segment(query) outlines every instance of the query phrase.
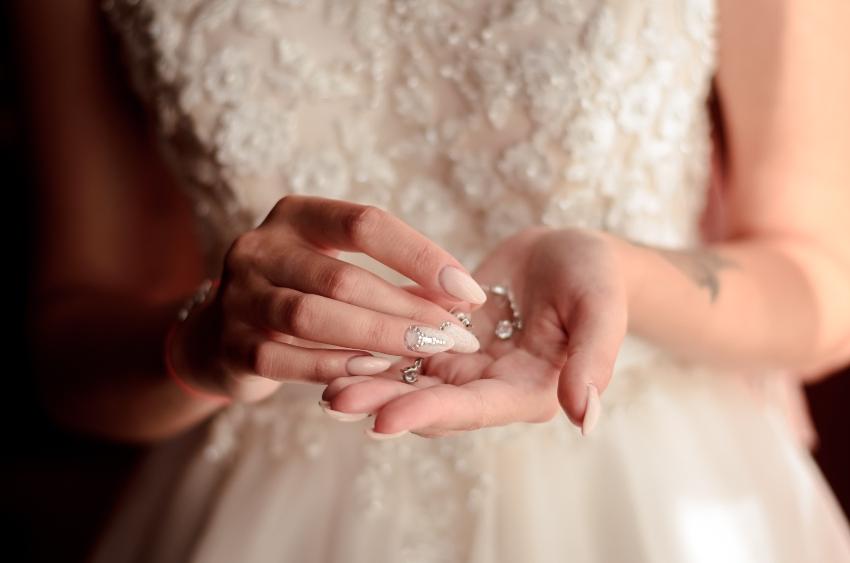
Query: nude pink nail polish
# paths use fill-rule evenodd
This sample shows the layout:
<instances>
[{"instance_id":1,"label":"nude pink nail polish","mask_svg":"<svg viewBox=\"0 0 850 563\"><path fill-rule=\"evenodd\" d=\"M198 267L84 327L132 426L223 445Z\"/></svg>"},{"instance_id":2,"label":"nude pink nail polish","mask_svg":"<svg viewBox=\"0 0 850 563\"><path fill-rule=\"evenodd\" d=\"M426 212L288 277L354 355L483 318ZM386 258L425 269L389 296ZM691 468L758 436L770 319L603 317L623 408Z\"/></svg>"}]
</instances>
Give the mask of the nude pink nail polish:
<instances>
[{"instance_id":1,"label":"nude pink nail polish","mask_svg":"<svg viewBox=\"0 0 850 563\"><path fill-rule=\"evenodd\" d=\"M475 304L483 304L486 300L486 294L477 282L470 276L458 268L451 266L445 266L439 274L439 281L443 290L450 295L460 300Z\"/></svg>"},{"instance_id":2,"label":"nude pink nail polish","mask_svg":"<svg viewBox=\"0 0 850 563\"><path fill-rule=\"evenodd\" d=\"M583 436L587 436L591 432L598 422L601 412L601 405L597 389L594 384L587 384L587 396L584 417L582 423L581 432Z\"/></svg>"},{"instance_id":3,"label":"nude pink nail polish","mask_svg":"<svg viewBox=\"0 0 850 563\"><path fill-rule=\"evenodd\" d=\"M480 348L480 343L477 338L473 333L459 325L455 324L450 321L446 321L440 326L442 330L451 336L455 343L451 350L455 352L464 353L472 353L477 352Z\"/></svg>"}]
</instances>

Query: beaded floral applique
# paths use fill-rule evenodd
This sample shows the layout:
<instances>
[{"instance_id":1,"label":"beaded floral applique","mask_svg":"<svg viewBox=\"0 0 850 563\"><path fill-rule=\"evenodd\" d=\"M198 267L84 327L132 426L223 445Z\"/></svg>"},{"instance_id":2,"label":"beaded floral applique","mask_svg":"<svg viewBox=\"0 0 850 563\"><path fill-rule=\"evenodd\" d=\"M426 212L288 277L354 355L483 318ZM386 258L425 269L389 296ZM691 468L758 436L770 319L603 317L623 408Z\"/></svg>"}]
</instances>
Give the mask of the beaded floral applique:
<instances>
[{"instance_id":1,"label":"beaded floral applique","mask_svg":"<svg viewBox=\"0 0 850 563\"><path fill-rule=\"evenodd\" d=\"M315 194L375 204L389 209L448 248L471 267L503 237L532 224L599 227L648 243L678 246L694 241L696 218L704 202L709 146L705 104L714 62L714 6L712 0L667 0L656 2L618 2L599 0L424 1L404 0L107 0L106 6L127 47L138 88L156 108L167 145L197 205L198 214L221 248L237 233L260 222L278 199L288 193Z\"/></svg>"}]
</instances>

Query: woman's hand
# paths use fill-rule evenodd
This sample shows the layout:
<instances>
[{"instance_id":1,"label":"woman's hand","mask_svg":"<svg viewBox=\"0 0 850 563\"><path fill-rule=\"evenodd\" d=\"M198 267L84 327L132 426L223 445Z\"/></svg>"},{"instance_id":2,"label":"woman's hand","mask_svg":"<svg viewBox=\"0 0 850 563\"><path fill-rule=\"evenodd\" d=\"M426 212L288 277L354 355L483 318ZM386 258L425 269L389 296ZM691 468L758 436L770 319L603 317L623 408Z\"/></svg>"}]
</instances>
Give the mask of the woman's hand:
<instances>
[{"instance_id":1,"label":"woman's hand","mask_svg":"<svg viewBox=\"0 0 850 563\"><path fill-rule=\"evenodd\" d=\"M604 391L611 377L616 356L627 328L627 287L625 269L619 250L624 243L608 235L582 230L556 230L534 227L507 240L476 270L475 278L490 285L508 283L512 287L525 325L508 340L497 339L492 332L498 319L510 319L510 311L503 299L493 298L472 316L472 328L482 344L481 352L463 356L439 354L424 361L423 375L414 386L399 381L398 376L362 377L334 381L323 396L337 412L376 412L375 431L386 435L408 430L427 436L517 422L542 422L552 419L560 406L574 423L589 433L599 413L598 393Z\"/></svg>"},{"instance_id":2,"label":"woman's hand","mask_svg":"<svg viewBox=\"0 0 850 563\"><path fill-rule=\"evenodd\" d=\"M452 256L398 219L378 208L316 197L286 197L281 199L261 225L237 238L226 255L220 286L209 305L202 308L185 330L183 364L189 372L189 382L211 392L256 401L269 395L284 380L326 383L339 376L376 374L386 370L391 361L360 351L365 350L394 355L427 355L446 351L475 352L479 344L451 314L437 304L397 287L371 272L336 258L339 251L362 252L420 284L424 289L452 303L482 304L486 298L483 291ZM411 341L413 326L426 336L425 342ZM446 320L453 324L441 331L438 327Z\"/></svg>"}]
</instances>

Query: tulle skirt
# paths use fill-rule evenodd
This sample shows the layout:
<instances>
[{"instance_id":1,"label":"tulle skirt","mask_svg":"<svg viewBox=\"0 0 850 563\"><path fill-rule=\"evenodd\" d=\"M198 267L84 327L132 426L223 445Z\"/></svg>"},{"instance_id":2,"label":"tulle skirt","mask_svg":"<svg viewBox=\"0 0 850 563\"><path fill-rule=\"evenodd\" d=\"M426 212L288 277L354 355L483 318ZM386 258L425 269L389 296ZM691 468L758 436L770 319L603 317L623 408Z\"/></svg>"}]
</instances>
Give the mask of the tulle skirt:
<instances>
[{"instance_id":1,"label":"tulle skirt","mask_svg":"<svg viewBox=\"0 0 850 563\"><path fill-rule=\"evenodd\" d=\"M257 406L234 405L203 426L156 448L143 465L96 548L96 562L343 562L350 563L425 562L804 562L850 562L849 527L812 459L773 404L757 399L743 378L676 362L659 354L625 352L620 357L613 382L602 399L603 415L592 435L583 438L563 415L545 424L518 424L435 439L409 435L378 443L363 435L371 420L345 424L328 418L317 404L320 388L292 384Z\"/></svg>"}]
</instances>

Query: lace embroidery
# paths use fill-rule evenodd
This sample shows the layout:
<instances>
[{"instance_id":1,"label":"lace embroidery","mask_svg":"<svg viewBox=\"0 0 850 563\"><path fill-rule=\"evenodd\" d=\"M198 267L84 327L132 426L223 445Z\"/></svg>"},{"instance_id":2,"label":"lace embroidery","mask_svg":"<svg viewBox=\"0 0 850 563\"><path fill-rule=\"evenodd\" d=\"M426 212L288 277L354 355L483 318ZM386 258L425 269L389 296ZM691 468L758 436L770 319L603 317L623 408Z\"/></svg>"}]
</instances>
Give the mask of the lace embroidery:
<instances>
[{"instance_id":1,"label":"lace embroidery","mask_svg":"<svg viewBox=\"0 0 850 563\"><path fill-rule=\"evenodd\" d=\"M375 0L310 2L294 0L109 0L106 5L132 56L140 90L157 106L163 126L201 214L229 217L230 228L219 227L221 244L259 222L284 193L314 193L377 204L396 212L468 262L470 267L502 237L533 223L598 227L649 243L679 246L693 242L707 174L708 133L704 105L714 61L714 6L710 0L672 0L650 4L579 0L535 0L487 2ZM301 29L322 30L319 45Z\"/></svg>"}]
</instances>

